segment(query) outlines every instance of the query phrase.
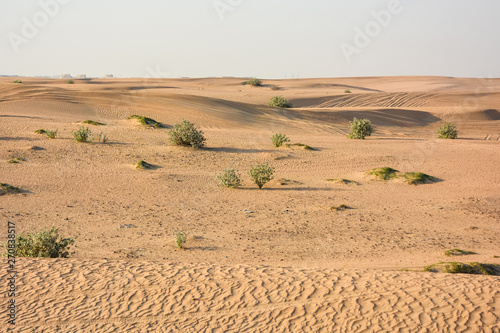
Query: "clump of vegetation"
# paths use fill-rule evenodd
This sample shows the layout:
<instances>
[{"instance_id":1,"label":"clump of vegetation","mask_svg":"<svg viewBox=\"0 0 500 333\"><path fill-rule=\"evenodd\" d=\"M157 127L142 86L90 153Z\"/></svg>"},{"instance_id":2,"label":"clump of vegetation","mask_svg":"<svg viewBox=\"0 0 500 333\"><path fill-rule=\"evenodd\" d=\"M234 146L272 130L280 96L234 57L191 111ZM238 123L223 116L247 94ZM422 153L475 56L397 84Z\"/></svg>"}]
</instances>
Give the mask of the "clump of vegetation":
<instances>
[{"instance_id":1,"label":"clump of vegetation","mask_svg":"<svg viewBox=\"0 0 500 333\"><path fill-rule=\"evenodd\" d=\"M74 138L77 142L90 142L90 144L93 140L93 138L92 131L87 127L82 126L76 131L72 132L72 134Z\"/></svg>"},{"instance_id":2,"label":"clump of vegetation","mask_svg":"<svg viewBox=\"0 0 500 333\"><path fill-rule=\"evenodd\" d=\"M46 130L42 129L39 129L33 132L36 134L46 134Z\"/></svg>"},{"instance_id":3,"label":"clump of vegetation","mask_svg":"<svg viewBox=\"0 0 500 333\"><path fill-rule=\"evenodd\" d=\"M251 178L256 185L258 185L259 189L261 189L263 185L273 179L274 168L270 167L267 162L264 164L258 165L254 167L252 164L250 171L249 172Z\"/></svg>"},{"instance_id":4,"label":"clump of vegetation","mask_svg":"<svg viewBox=\"0 0 500 333\"><path fill-rule=\"evenodd\" d=\"M97 136L97 140L100 142L104 143L104 144L108 141L108 137L103 133L102 132L96 135Z\"/></svg>"},{"instance_id":5,"label":"clump of vegetation","mask_svg":"<svg viewBox=\"0 0 500 333\"><path fill-rule=\"evenodd\" d=\"M268 105L276 107L285 108L291 108L292 106L292 105L288 100L281 96L273 96L268 103Z\"/></svg>"},{"instance_id":6,"label":"clump of vegetation","mask_svg":"<svg viewBox=\"0 0 500 333\"><path fill-rule=\"evenodd\" d=\"M185 247L184 243L185 244L187 240L187 236L186 233L182 232L177 232L175 236L174 242L176 247L179 249L184 249Z\"/></svg>"},{"instance_id":7,"label":"clump of vegetation","mask_svg":"<svg viewBox=\"0 0 500 333\"><path fill-rule=\"evenodd\" d=\"M352 184L359 185L359 183L355 181L347 179L341 178L339 179L326 179L326 181L336 182L342 184L347 184L345 185Z\"/></svg>"},{"instance_id":8,"label":"clump of vegetation","mask_svg":"<svg viewBox=\"0 0 500 333\"><path fill-rule=\"evenodd\" d=\"M68 84L74 84L74 81L70 79L65 82Z\"/></svg>"},{"instance_id":9,"label":"clump of vegetation","mask_svg":"<svg viewBox=\"0 0 500 333\"><path fill-rule=\"evenodd\" d=\"M262 86L262 82L261 80L256 78L253 78L249 80L246 83L246 85L257 86Z\"/></svg>"},{"instance_id":10,"label":"clump of vegetation","mask_svg":"<svg viewBox=\"0 0 500 333\"><path fill-rule=\"evenodd\" d=\"M81 123L97 126L101 126L106 125L106 124L91 120L86 120Z\"/></svg>"},{"instance_id":11,"label":"clump of vegetation","mask_svg":"<svg viewBox=\"0 0 500 333\"><path fill-rule=\"evenodd\" d=\"M373 169L367 173L370 175L372 175L382 180L389 180L396 177L396 174L400 171L391 168L389 167L382 167L384 168L379 168Z\"/></svg>"},{"instance_id":12,"label":"clump of vegetation","mask_svg":"<svg viewBox=\"0 0 500 333\"><path fill-rule=\"evenodd\" d=\"M332 206L330 209L333 211L343 211L349 208L349 207L344 204L342 204L338 206Z\"/></svg>"},{"instance_id":13,"label":"clump of vegetation","mask_svg":"<svg viewBox=\"0 0 500 333\"><path fill-rule=\"evenodd\" d=\"M351 93L352 92L348 89L347 89L343 92L347 93Z\"/></svg>"},{"instance_id":14,"label":"clump of vegetation","mask_svg":"<svg viewBox=\"0 0 500 333\"><path fill-rule=\"evenodd\" d=\"M451 123L445 123L438 131L438 138L447 139L456 139L458 134L458 132L455 125Z\"/></svg>"},{"instance_id":15,"label":"clump of vegetation","mask_svg":"<svg viewBox=\"0 0 500 333\"><path fill-rule=\"evenodd\" d=\"M430 272L443 272L455 274L467 274L490 275L500 275L500 265L496 264L489 264L474 262L470 263L452 262L443 262L431 265L425 267L424 270Z\"/></svg>"},{"instance_id":16,"label":"clump of vegetation","mask_svg":"<svg viewBox=\"0 0 500 333\"><path fill-rule=\"evenodd\" d=\"M362 120L355 118L350 123L350 133L347 138L354 139L365 139L366 136L371 136L372 132L374 131L370 120L366 119L362 119Z\"/></svg>"},{"instance_id":17,"label":"clump of vegetation","mask_svg":"<svg viewBox=\"0 0 500 333\"><path fill-rule=\"evenodd\" d=\"M154 120L154 119L143 116L137 115L132 115L127 118L128 119L137 119L140 123L141 124L145 126L149 126L157 128L161 127L162 125L161 123Z\"/></svg>"},{"instance_id":18,"label":"clump of vegetation","mask_svg":"<svg viewBox=\"0 0 500 333\"><path fill-rule=\"evenodd\" d=\"M0 183L0 196L8 194L20 193L21 192L20 188L12 186L8 184L2 183Z\"/></svg>"},{"instance_id":19,"label":"clump of vegetation","mask_svg":"<svg viewBox=\"0 0 500 333\"><path fill-rule=\"evenodd\" d=\"M280 147L285 143L290 141L288 137L284 134L280 133L276 133L271 136L271 140L274 146L276 147Z\"/></svg>"},{"instance_id":20,"label":"clump of vegetation","mask_svg":"<svg viewBox=\"0 0 500 333\"><path fill-rule=\"evenodd\" d=\"M292 144L287 144L287 147L296 146L302 147L306 150L312 150L310 151L314 150L313 148L308 145L300 143L296 143Z\"/></svg>"},{"instance_id":21,"label":"clump of vegetation","mask_svg":"<svg viewBox=\"0 0 500 333\"><path fill-rule=\"evenodd\" d=\"M59 235L58 230L53 225L52 228L48 230L47 228L37 233L23 233L15 238L15 244L16 244L14 253L16 257L36 257L59 258L67 258L69 254L68 250L71 245L74 244L74 240L70 238L63 238Z\"/></svg>"},{"instance_id":22,"label":"clump of vegetation","mask_svg":"<svg viewBox=\"0 0 500 333\"><path fill-rule=\"evenodd\" d=\"M48 138L53 139L55 139L57 135L58 131L58 129L54 130L45 130L45 134L46 134Z\"/></svg>"},{"instance_id":23,"label":"clump of vegetation","mask_svg":"<svg viewBox=\"0 0 500 333\"><path fill-rule=\"evenodd\" d=\"M14 164L19 163L23 161L25 161L27 160L21 157L17 157L13 156L6 162L9 163Z\"/></svg>"},{"instance_id":24,"label":"clump of vegetation","mask_svg":"<svg viewBox=\"0 0 500 333\"><path fill-rule=\"evenodd\" d=\"M153 165L142 160L136 164L136 169L139 170L152 169L154 167Z\"/></svg>"},{"instance_id":25,"label":"clump of vegetation","mask_svg":"<svg viewBox=\"0 0 500 333\"><path fill-rule=\"evenodd\" d=\"M22 84L24 82L20 80L14 80L16 81L12 81L12 83Z\"/></svg>"},{"instance_id":26,"label":"clump of vegetation","mask_svg":"<svg viewBox=\"0 0 500 333\"><path fill-rule=\"evenodd\" d=\"M217 179L218 179L221 185L232 188L236 188L240 186L241 186L241 182L240 175L233 169L225 169L221 174L217 175Z\"/></svg>"},{"instance_id":27,"label":"clump of vegetation","mask_svg":"<svg viewBox=\"0 0 500 333\"><path fill-rule=\"evenodd\" d=\"M435 180L435 178L424 173L420 172L408 172L403 175L403 176L406 180L408 184L413 185L423 184L426 183L431 182Z\"/></svg>"},{"instance_id":28,"label":"clump of vegetation","mask_svg":"<svg viewBox=\"0 0 500 333\"><path fill-rule=\"evenodd\" d=\"M196 128L194 124L188 121L183 119L180 123L175 124L173 128L169 132L170 138L170 142L176 145L188 146L192 146L194 148L201 148L205 146L205 138L202 131Z\"/></svg>"},{"instance_id":29,"label":"clump of vegetation","mask_svg":"<svg viewBox=\"0 0 500 333\"><path fill-rule=\"evenodd\" d=\"M445 255L448 256L454 256L467 255L476 254L475 252L462 250L458 249L452 249L444 252Z\"/></svg>"}]
</instances>

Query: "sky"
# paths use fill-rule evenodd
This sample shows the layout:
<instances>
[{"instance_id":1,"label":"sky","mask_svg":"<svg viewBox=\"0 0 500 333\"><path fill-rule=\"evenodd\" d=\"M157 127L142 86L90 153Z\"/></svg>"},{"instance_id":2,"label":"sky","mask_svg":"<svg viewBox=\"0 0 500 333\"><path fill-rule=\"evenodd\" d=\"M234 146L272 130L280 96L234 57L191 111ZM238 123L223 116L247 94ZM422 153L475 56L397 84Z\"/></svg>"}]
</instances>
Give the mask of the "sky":
<instances>
[{"instance_id":1,"label":"sky","mask_svg":"<svg viewBox=\"0 0 500 333\"><path fill-rule=\"evenodd\" d=\"M108 73L118 77L176 78L181 77L256 77L265 79L378 76L426 75L464 77L500 77L500 18L500 0L176 0L0 0L0 75L41 76L85 74L90 77L101 77Z\"/></svg>"}]
</instances>

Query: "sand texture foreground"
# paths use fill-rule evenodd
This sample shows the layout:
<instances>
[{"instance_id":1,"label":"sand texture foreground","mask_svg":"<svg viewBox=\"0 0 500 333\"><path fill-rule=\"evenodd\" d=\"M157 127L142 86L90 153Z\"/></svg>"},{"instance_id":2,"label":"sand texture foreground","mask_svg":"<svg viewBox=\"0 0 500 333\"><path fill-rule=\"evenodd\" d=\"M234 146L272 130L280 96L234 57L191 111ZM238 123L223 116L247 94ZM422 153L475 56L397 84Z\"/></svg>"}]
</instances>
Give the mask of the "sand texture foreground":
<instances>
[{"instance_id":1,"label":"sand texture foreground","mask_svg":"<svg viewBox=\"0 0 500 333\"><path fill-rule=\"evenodd\" d=\"M55 226L63 236L76 239L68 259L18 259L18 320L13 332L161 332L238 331L413 332L500 332L500 277L424 272L424 267L441 262L500 264L500 79L463 79L444 77L371 77L328 79L264 80L261 87L247 86L244 78L194 79L88 79L66 84L66 80L19 78L22 83L13 83L14 78L0 78L0 183L18 187L21 193L0 193L0 242L7 241L7 222L14 224L17 235ZM168 130L184 118L201 127L208 142L204 149L174 146L169 141ZM404 172L421 172L434 177L434 182L410 186L403 177L382 182L367 174L370 169L388 167ZM376 131L365 140L351 140L346 137L352 117L370 119ZM250 166L268 162L275 170L274 178L260 190L249 178ZM234 167L241 175L242 188L230 189L219 185L215 174ZM78 143L71 134L83 125L107 137L107 142ZM437 139L436 131L446 122L454 122L460 132L456 140ZM269 98L284 95L295 107L286 110L266 105ZM0 289L0 331L5 331L7 293L5 288ZM274 147L269 137L274 133L285 133L295 145ZM164 124L159 127L142 125L130 115L146 116ZM184 251L174 247L174 233L188 233ZM58 130L55 139L34 132L39 129ZM467 255L445 256L445 250L465 250ZM148 170L136 170L136 164L142 160L152 165ZM1 261L0 276L5 282L7 264ZM104 125L83 124L88 119ZM349 208L342 210L331 209L343 205Z\"/></svg>"},{"instance_id":2,"label":"sand texture foreground","mask_svg":"<svg viewBox=\"0 0 500 333\"><path fill-rule=\"evenodd\" d=\"M19 281L21 286L18 299L20 304L18 332L217 332L258 331L283 332L440 332L499 332L500 280L494 277L366 270L346 270L278 268L255 266L219 266L199 264L165 264L150 262L130 262L99 260L70 260L23 259L19 266L23 273Z\"/></svg>"}]
</instances>

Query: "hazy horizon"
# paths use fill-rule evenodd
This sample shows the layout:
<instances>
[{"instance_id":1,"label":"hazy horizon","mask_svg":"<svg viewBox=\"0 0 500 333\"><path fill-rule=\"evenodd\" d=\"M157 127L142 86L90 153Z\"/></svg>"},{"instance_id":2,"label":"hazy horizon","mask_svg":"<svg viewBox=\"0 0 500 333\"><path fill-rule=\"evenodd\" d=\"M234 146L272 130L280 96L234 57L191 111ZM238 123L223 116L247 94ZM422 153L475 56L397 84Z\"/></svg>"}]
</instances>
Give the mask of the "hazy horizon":
<instances>
[{"instance_id":1,"label":"hazy horizon","mask_svg":"<svg viewBox=\"0 0 500 333\"><path fill-rule=\"evenodd\" d=\"M493 40L500 32L500 23L495 17L500 11L500 1L488 0L473 3L469 0L444 0L437 3L429 0L413 1L409 0L335 1L317 0L313 2L294 0L269 1L221 0L163 1L110 0L105 2L73 0L27 0L22 2L0 1L0 10L7 14L0 25L1 49L0 75L38 76L71 75L85 74L89 77L101 77L107 74L129 78L228 77L257 77L266 79L338 77L404 76L500 77L500 45Z\"/></svg>"}]
</instances>

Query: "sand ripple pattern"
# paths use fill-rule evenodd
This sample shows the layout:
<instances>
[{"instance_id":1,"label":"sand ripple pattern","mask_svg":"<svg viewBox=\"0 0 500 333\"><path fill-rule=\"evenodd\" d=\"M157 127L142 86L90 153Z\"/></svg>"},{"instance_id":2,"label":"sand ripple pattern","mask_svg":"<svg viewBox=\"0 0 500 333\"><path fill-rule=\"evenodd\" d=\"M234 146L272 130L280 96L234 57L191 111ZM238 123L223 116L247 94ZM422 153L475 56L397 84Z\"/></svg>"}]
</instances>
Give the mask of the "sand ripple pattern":
<instances>
[{"instance_id":1,"label":"sand ripple pattern","mask_svg":"<svg viewBox=\"0 0 500 333\"><path fill-rule=\"evenodd\" d=\"M364 271L233 266L194 265L96 260L65 260L23 259L18 264L18 323L13 331L20 332L235 332L247 331L286 332L500 332L500 279L496 277L368 270ZM2 305L0 317L6 318L5 306ZM7 326L3 325L2 332L7 332ZM4 282L6 272L1 272ZM7 299L3 290L2 300Z\"/></svg>"},{"instance_id":2,"label":"sand ripple pattern","mask_svg":"<svg viewBox=\"0 0 500 333\"><path fill-rule=\"evenodd\" d=\"M356 94L339 95L329 99L317 105L311 106L309 107L318 108L347 107L384 107L395 108L422 107L426 105L431 98L436 97L432 94L426 93L406 93L402 92L400 93L378 93Z\"/></svg>"}]
</instances>

